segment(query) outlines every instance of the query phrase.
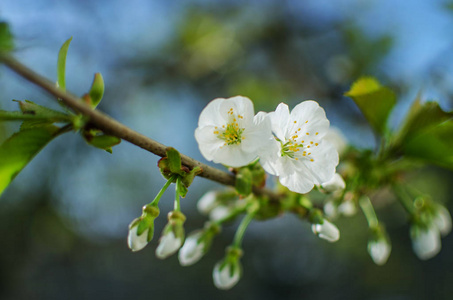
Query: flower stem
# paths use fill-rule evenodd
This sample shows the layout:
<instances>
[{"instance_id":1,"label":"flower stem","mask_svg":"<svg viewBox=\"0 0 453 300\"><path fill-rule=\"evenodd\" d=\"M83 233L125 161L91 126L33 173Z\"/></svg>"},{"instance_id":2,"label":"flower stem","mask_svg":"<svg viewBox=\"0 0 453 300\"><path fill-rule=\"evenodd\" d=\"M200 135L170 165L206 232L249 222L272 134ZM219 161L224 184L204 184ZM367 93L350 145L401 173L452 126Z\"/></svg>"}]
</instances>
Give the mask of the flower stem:
<instances>
[{"instance_id":1,"label":"flower stem","mask_svg":"<svg viewBox=\"0 0 453 300\"><path fill-rule=\"evenodd\" d=\"M235 234L233 243L233 247L238 248L240 248L242 241L243 237L248 226L256 213L256 211L251 211L253 212L249 212L242 220Z\"/></svg>"},{"instance_id":2,"label":"flower stem","mask_svg":"<svg viewBox=\"0 0 453 300\"><path fill-rule=\"evenodd\" d=\"M368 196L363 195L359 200L359 204L367 220L368 224L370 228L376 227L378 224L378 220L373 206Z\"/></svg>"},{"instance_id":3,"label":"flower stem","mask_svg":"<svg viewBox=\"0 0 453 300\"><path fill-rule=\"evenodd\" d=\"M174 210L176 211L180 211L180 192L179 188L181 183L180 184L180 179L179 175L176 179L175 199L174 206Z\"/></svg>"},{"instance_id":4,"label":"flower stem","mask_svg":"<svg viewBox=\"0 0 453 300\"><path fill-rule=\"evenodd\" d=\"M174 175L169 179L168 179L164 186L161 189L154 199L150 204L150 205L154 205L157 206L162 196L167 189L173 181L175 179L176 175Z\"/></svg>"},{"instance_id":5,"label":"flower stem","mask_svg":"<svg viewBox=\"0 0 453 300\"><path fill-rule=\"evenodd\" d=\"M407 194L407 193L401 185L393 185L392 188L403 207L404 207L409 214L413 215L415 211L414 209L413 200L410 195Z\"/></svg>"}]
</instances>

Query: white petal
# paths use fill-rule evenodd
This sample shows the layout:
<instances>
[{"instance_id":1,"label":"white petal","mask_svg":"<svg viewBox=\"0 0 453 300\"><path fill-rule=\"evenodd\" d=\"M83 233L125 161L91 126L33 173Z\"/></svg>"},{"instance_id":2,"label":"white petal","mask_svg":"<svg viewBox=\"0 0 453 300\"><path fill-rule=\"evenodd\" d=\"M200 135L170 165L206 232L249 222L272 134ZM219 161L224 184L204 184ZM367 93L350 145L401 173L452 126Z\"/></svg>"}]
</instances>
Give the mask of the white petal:
<instances>
[{"instance_id":1,"label":"white petal","mask_svg":"<svg viewBox=\"0 0 453 300\"><path fill-rule=\"evenodd\" d=\"M297 105L291 112L291 126L288 130L288 137L293 135L293 131L298 130L296 129L301 128L304 134L307 132L312 135L311 137L319 139L323 138L327 132L329 127L329 122L326 116L324 109L320 107L318 103L312 100L308 100L301 103ZM294 123L295 120L298 123ZM316 131L318 133L316 136Z\"/></svg>"},{"instance_id":2,"label":"white petal","mask_svg":"<svg viewBox=\"0 0 453 300\"><path fill-rule=\"evenodd\" d=\"M444 206L440 205L439 205L436 213L437 213L434 219L434 222L438 228L442 236L446 236L447 235L451 232L452 228L452 221L451 216L449 212Z\"/></svg>"},{"instance_id":3,"label":"white petal","mask_svg":"<svg viewBox=\"0 0 453 300\"><path fill-rule=\"evenodd\" d=\"M218 151L214 154L213 161L216 163L220 163L228 166L235 167L239 167L247 165L251 162L257 157L257 153L243 151L240 143L236 145L227 145L223 147L218 149Z\"/></svg>"},{"instance_id":4,"label":"white petal","mask_svg":"<svg viewBox=\"0 0 453 300\"><path fill-rule=\"evenodd\" d=\"M320 141L319 146L312 150L312 155L313 161L307 161L306 165L310 170L315 180L315 184L321 184L330 180L331 180L335 173L336 167L339 162L339 158L338 153L334 147L328 142L323 140L324 141Z\"/></svg>"},{"instance_id":5,"label":"white petal","mask_svg":"<svg viewBox=\"0 0 453 300\"><path fill-rule=\"evenodd\" d=\"M337 173L335 173L331 179L321 185L323 189L327 192L333 192L339 190L343 190L345 187L345 183L341 175Z\"/></svg>"},{"instance_id":6,"label":"white petal","mask_svg":"<svg viewBox=\"0 0 453 300\"><path fill-rule=\"evenodd\" d=\"M222 262L220 262L215 265L213 272L213 277L214 283L216 287L223 290L227 290L231 288L235 285L236 285L240 278L240 270L239 266L236 267L233 274L231 274L230 270L231 264L228 264L224 266L222 270L220 270L220 268L222 264Z\"/></svg>"},{"instance_id":7,"label":"white petal","mask_svg":"<svg viewBox=\"0 0 453 300\"><path fill-rule=\"evenodd\" d=\"M368 251L371 257L375 264L380 265L382 265L386 263L390 254L391 250L391 245L383 238L376 241L372 241L368 243Z\"/></svg>"},{"instance_id":8,"label":"white petal","mask_svg":"<svg viewBox=\"0 0 453 300\"><path fill-rule=\"evenodd\" d=\"M343 134L338 128L331 126L324 137L324 139L331 143L336 149L340 156L343 154L347 147L348 143L345 136Z\"/></svg>"},{"instance_id":9,"label":"white petal","mask_svg":"<svg viewBox=\"0 0 453 300\"><path fill-rule=\"evenodd\" d=\"M290 116L289 109L287 105L283 103L280 103L274 112L269 113L269 117L271 121L272 130L277 137L281 140L284 140L286 137L286 131L289 125L290 120Z\"/></svg>"},{"instance_id":10,"label":"white petal","mask_svg":"<svg viewBox=\"0 0 453 300\"><path fill-rule=\"evenodd\" d=\"M176 238L173 232L174 231L169 231L169 232L163 235L160 240L159 243L158 247L156 249L156 256L161 259L164 259L173 254L180 248L182 244L182 240L178 238Z\"/></svg>"},{"instance_id":11,"label":"white petal","mask_svg":"<svg viewBox=\"0 0 453 300\"><path fill-rule=\"evenodd\" d=\"M217 192L215 191L209 191L202 196L197 203L197 208L199 212L206 215L207 214L214 208L216 204Z\"/></svg>"},{"instance_id":12,"label":"white petal","mask_svg":"<svg viewBox=\"0 0 453 300\"><path fill-rule=\"evenodd\" d=\"M218 124L222 124L225 120L226 122L224 115L222 115L220 108L221 104L227 99L221 98L216 98L208 103L208 104L202 111L199 118L198 127L211 126L217 126Z\"/></svg>"},{"instance_id":13,"label":"white petal","mask_svg":"<svg viewBox=\"0 0 453 300\"><path fill-rule=\"evenodd\" d=\"M198 243L199 238L203 235L203 231L197 231L199 232L192 233L187 237L183 246L179 251L178 257L181 265L186 266L192 265L199 261L202 257L204 253L204 243Z\"/></svg>"},{"instance_id":14,"label":"white petal","mask_svg":"<svg viewBox=\"0 0 453 300\"><path fill-rule=\"evenodd\" d=\"M330 242L334 242L338 241L340 237L340 233L338 229L335 225L324 219L324 223L322 224L313 224L312 227L312 232L321 238L326 240Z\"/></svg>"},{"instance_id":15,"label":"white petal","mask_svg":"<svg viewBox=\"0 0 453 300\"><path fill-rule=\"evenodd\" d=\"M195 130L195 138L198 144L199 149L202 154L207 160L212 161L216 155L217 151L224 145L224 141L220 139L213 133L215 129L213 126L206 126L204 127L200 127Z\"/></svg>"},{"instance_id":16,"label":"white petal","mask_svg":"<svg viewBox=\"0 0 453 300\"><path fill-rule=\"evenodd\" d=\"M131 250L135 252L140 250L144 248L148 243L148 236L149 228L144 231L139 237L137 233L138 226L135 226L129 230L128 237L128 245Z\"/></svg>"},{"instance_id":17,"label":"white petal","mask_svg":"<svg viewBox=\"0 0 453 300\"><path fill-rule=\"evenodd\" d=\"M440 234L437 228L432 227L427 230L421 230L416 236L412 238L412 246L415 253L420 259L425 260L429 259L433 257L439 253L441 249L441 245Z\"/></svg>"},{"instance_id":18,"label":"white petal","mask_svg":"<svg viewBox=\"0 0 453 300\"><path fill-rule=\"evenodd\" d=\"M273 175L277 175L279 173L280 167L281 162L279 160L281 159L280 152L280 143L278 142L275 139L269 143L268 147L264 147L259 150L260 162L265 171Z\"/></svg>"},{"instance_id":19,"label":"white petal","mask_svg":"<svg viewBox=\"0 0 453 300\"><path fill-rule=\"evenodd\" d=\"M333 202L334 201L328 201L324 206L323 211L324 209L324 214L330 219L335 218L337 215L337 208Z\"/></svg>"}]
</instances>

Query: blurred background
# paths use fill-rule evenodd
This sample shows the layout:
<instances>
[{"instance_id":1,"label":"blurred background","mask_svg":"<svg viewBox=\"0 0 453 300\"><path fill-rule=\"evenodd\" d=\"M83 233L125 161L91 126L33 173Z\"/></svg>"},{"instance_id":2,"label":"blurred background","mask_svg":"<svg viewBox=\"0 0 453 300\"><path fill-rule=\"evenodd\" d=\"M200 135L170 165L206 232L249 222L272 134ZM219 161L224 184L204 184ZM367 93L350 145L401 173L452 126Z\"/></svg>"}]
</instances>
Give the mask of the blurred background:
<instances>
[{"instance_id":1,"label":"blurred background","mask_svg":"<svg viewBox=\"0 0 453 300\"><path fill-rule=\"evenodd\" d=\"M304 99L315 99L324 107L332 125L341 129L351 144L359 148L374 147L374 136L352 101L342 95L360 75L372 75L398 92L399 100L390 122L396 128L418 92L425 99L437 100L445 110L453 109L453 1L328 0L257 0L253 1L159 0L98 1L40 0L1 0L0 19L9 23L16 39L16 55L24 64L55 81L57 53L63 42L73 36L67 59L67 89L79 95L88 92L94 72L102 72L106 85L106 94L99 108L133 129L203 162L193 135L201 109L212 99L240 94L253 99L256 110L272 111L279 102L286 102L292 107ZM227 292L217 290L212 283L212 267L224 254L224 248L231 243L237 222L225 227L206 257L192 267L180 267L176 255L160 262L154 255L158 237L166 222L166 213L171 210L173 195L169 189L161 202L161 216L156 220L156 238L143 250L134 254L127 248L126 239L129 222L141 214L141 207L152 200L165 181L156 168L157 157L125 142L114 148L113 155L88 146L78 135L71 133L56 139L26 167L0 199L0 299L253 299L450 299L453 292L453 234L443 238L441 254L427 261L419 261L412 252L406 213L398 204L391 201L378 201L378 215L386 225L393 243L392 253L387 264L378 268L366 252L367 228L365 219L361 214L336 221L342 236L339 242L331 244L317 238L311 233L309 224L289 215L265 222L252 222L244 239L243 277L236 287ZM57 108L54 99L0 65L0 108L15 111L18 105L11 99L25 99ZM452 173L432 167L412 173L409 180L452 210ZM208 190L223 187L198 177L182 203L182 210L187 215L186 232L202 227L206 218L196 211L196 201ZM20 125L1 123L0 141L11 134Z\"/></svg>"}]
</instances>

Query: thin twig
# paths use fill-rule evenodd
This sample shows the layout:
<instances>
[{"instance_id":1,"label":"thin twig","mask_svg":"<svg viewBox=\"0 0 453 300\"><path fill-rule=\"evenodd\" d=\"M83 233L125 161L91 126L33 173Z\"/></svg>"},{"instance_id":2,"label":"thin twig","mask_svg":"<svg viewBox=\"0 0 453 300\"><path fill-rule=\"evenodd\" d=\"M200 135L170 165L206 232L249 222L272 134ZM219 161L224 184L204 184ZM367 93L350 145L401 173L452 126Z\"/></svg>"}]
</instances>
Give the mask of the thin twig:
<instances>
[{"instance_id":1,"label":"thin twig","mask_svg":"<svg viewBox=\"0 0 453 300\"><path fill-rule=\"evenodd\" d=\"M162 157L166 156L166 146L156 141L133 130L98 110L94 110L82 100L78 97L68 92L56 87L55 83L40 75L21 63L9 54L0 54L0 60L9 68L24 78L40 87L59 99L70 108L76 112L84 115L88 117L90 122L105 133L120 138L146 150L158 156ZM235 176L231 174L209 166L181 153L181 163L191 169L197 166L202 168L203 172L199 176L226 185L234 186L235 182ZM254 188L254 193L260 195L267 195L273 200L278 200L279 196L270 190L265 188Z\"/></svg>"}]
</instances>

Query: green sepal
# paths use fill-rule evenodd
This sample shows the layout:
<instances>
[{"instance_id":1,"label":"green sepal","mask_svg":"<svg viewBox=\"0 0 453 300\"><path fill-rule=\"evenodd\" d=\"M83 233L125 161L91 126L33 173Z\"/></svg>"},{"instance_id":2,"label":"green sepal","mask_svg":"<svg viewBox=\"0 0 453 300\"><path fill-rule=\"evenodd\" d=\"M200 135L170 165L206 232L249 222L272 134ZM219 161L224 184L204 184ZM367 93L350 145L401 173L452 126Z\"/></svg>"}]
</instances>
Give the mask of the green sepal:
<instances>
[{"instance_id":1,"label":"green sepal","mask_svg":"<svg viewBox=\"0 0 453 300\"><path fill-rule=\"evenodd\" d=\"M255 163L250 166L249 167L252 173L252 185L260 188L265 186L266 180L266 173L262 167L259 163Z\"/></svg>"},{"instance_id":2,"label":"green sepal","mask_svg":"<svg viewBox=\"0 0 453 300\"><path fill-rule=\"evenodd\" d=\"M250 194L252 191L252 181L253 175L252 177L252 172L248 167L244 167L239 169L237 174L236 175L235 187L237 191L240 195L246 196Z\"/></svg>"},{"instance_id":3,"label":"green sepal","mask_svg":"<svg viewBox=\"0 0 453 300\"><path fill-rule=\"evenodd\" d=\"M257 197L259 202L259 208L254 218L257 220L265 220L269 219L274 218L283 212L282 208L279 201L270 201L268 197Z\"/></svg>"},{"instance_id":4,"label":"green sepal","mask_svg":"<svg viewBox=\"0 0 453 300\"><path fill-rule=\"evenodd\" d=\"M321 210L317 209L312 209L311 211L310 209L309 219L312 224L323 224L324 222L324 220L323 215Z\"/></svg>"},{"instance_id":5,"label":"green sepal","mask_svg":"<svg viewBox=\"0 0 453 300\"><path fill-rule=\"evenodd\" d=\"M43 126L22 130L14 134L3 143L0 146L0 195L11 182L19 173L34 157L42 149L54 138L58 135L58 127L50 125Z\"/></svg>"},{"instance_id":6,"label":"green sepal","mask_svg":"<svg viewBox=\"0 0 453 300\"><path fill-rule=\"evenodd\" d=\"M59 51L57 63L57 83L59 88L66 91L65 75L66 59L69 46L71 41L72 41L72 37L71 37L62 45Z\"/></svg>"},{"instance_id":7,"label":"green sepal","mask_svg":"<svg viewBox=\"0 0 453 300\"><path fill-rule=\"evenodd\" d=\"M118 145L121 141L121 139L117 137L104 134L100 134L94 133L91 131L86 131L82 134L87 143L97 148L102 149L110 153L112 153L112 147Z\"/></svg>"},{"instance_id":8,"label":"green sepal","mask_svg":"<svg viewBox=\"0 0 453 300\"><path fill-rule=\"evenodd\" d=\"M0 53L5 52L9 52L13 50L14 48L14 41L13 36L9 28L9 25L5 22L0 22Z\"/></svg>"},{"instance_id":9,"label":"green sepal","mask_svg":"<svg viewBox=\"0 0 453 300\"><path fill-rule=\"evenodd\" d=\"M180 176L178 176L176 180L176 191L179 195L180 197L184 198L186 195L188 191L187 187L184 184Z\"/></svg>"},{"instance_id":10,"label":"green sepal","mask_svg":"<svg viewBox=\"0 0 453 300\"><path fill-rule=\"evenodd\" d=\"M362 77L353 83L350 90L344 95L352 98L372 127L377 133L381 134L385 133L387 128L386 126L388 117L396 102L396 96L394 92L388 88L381 86L379 82L373 77Z\"/></svg>"},{"instance_id":11,"label":"green sepal","mask_svg":"<svg viewBox=\"0 0 453 300\"><path fill-rule=\"evenodd\" d=\"M101 73L95 73L92 85L90 90L89 95L91 99L91 107L96 108L101 101L103 97L104 93L104 81L102 76Z\"/></svg>"},{"instance_id":12,"label":"green sepal","mask_svg":"<svg viewBox=\"0 0 453 300\"><path fill-rule=\"evenodd\" d=\"M192 183L195 177L203 172L202 168L198 166L194 167L189 173L187 173L183 176L182 181L185 186L185 187L189 187Z\"/></svg>"}]
</instances>

